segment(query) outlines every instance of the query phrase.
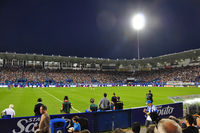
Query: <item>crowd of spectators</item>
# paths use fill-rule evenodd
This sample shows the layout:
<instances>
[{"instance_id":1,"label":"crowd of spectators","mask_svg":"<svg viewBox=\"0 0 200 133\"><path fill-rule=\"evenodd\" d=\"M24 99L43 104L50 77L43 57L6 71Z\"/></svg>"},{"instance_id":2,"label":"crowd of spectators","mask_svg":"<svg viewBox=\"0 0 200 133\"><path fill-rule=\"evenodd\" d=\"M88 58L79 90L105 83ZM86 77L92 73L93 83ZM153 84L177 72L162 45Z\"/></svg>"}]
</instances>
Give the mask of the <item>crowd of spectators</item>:
<instances>
[{"instance_id":1,"label":"crowd of spectators","mask_svg":"<svg viewBox=\"0 0 200 133\"><path fill-rule=\"evenodd\" d=\"M148 71L138 71L133 75L137 80L145 82L161 82L176 81L191 82L195 82L195 81L199 82L200 80L200 66L186 66L188 67L173 68L163 69Z\"/></svg>"},{"instance_id":2,"label":"crowd of spectators","mask_svg":"<svg viewBox=\"0 0 200 133\"><path fill-rule=\"evenodd\" d=\"M13 82L49 82L64 83L68 82L75 83L95 83L93 82L102 83L122 83L128 76L132 75L132 73L118 72L110 72L96 71L92 71L72 70L58 70L42 69L22 68L18 69L14 68L2 68L0 72L0 83Z\"/></svg>"},{"instance_id":3,"label":"crowd of spectators","mask_svg":"<svg viewBox=\"0 0 200 133\"><path fill-rule=\"evenodd\" d=\"M134 72L120 72L114 71L116 72L95 71L75 70L64 70L60 69L58 70L54 70L38 68L1 68L0 73L0 83L13 82L43 82L70 83L95 83L93 82L102 83L125 83L127 78L134 78L136 82L164 82L173 81L194 82L200 82L200 66L188 66L186 67L162 69L149 71L137 71L133 73Z\"/></svg>"},{"instance_id":4,"label":"crowd of spectators","mask_svg":"<svg viewBox=\"0 0 200 133\"><path fill-rule=\"evenodd\" d=\"M144 130L140 130L142 129L140 123L136 122L133 122L132 129L130 132L129 130L128 133L162 133L198 133L200 132L199 128L200 124L199 125L200 118L200 117L199 117L195 119L193 115L187 114L184 120L177 119L177 118L173 116L169 116L168 118L163 118L161 119L157 122L155 122L152 124L147 128L146 127L146 131ZM127 131L117 128L112 132L115 133L126 133Z\"/></svg>"}]
</instances>

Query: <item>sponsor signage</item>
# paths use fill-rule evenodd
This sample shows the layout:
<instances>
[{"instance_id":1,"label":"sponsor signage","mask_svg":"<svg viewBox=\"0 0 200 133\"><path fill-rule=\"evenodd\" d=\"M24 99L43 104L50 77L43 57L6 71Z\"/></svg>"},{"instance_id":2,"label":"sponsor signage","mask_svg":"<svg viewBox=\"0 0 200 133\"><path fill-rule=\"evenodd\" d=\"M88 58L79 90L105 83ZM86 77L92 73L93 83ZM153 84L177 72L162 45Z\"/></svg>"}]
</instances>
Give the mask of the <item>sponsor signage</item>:
<instances>
[{"instance_id":1,"label":"sponsor signage","mask_svg":"<svg viewBox=\"0 0 200 133\"><path fill-rule=\"evenodd\" d=\"M170 116L171 115L172 115L178 118L182 118L183 116L183 103L181 102L179 103L170 104L160 105L155 106L157 107L157 111L159 118L166 118ZM143 112L143 110L147 107L142 107L140 108L136 108L131 110L131 120L132 122L136 121L140 123L142 125L144 125L146 119L145 115L146 116Z\"/></svg>"},{"instance_id":2,"label":"sponsor signage","mask_svg":"<svg viewBox=\"0 0 200 133\"><path fill-rule=\"evenodd\" d=\"M132 123L136 121L143 125L145 121L145 114L143 113L143 109L147 107L139 107L141 108L136 108L123 110L119 111L115 111L88 113L67 114L55 115L50 115L51 119L58 118L62 118L66 121L67 125L66 127L68 128L72 126L72 117L77 116L88 119L88 127L91 132L97 132L101 131L112 130L113 126L113 123L115 128L126 128L130 127ZM9 119L0 119L0 129L2 133L34 133L34 126L38 125L40 121L40 117L37 117L34 116L30 117L21 117ZM175 117L179 118L183 117L183 103L173 103L175 104L170 104L160 105L156 106L158 111L159 118L168 117L171 115L175 116ZM124 121L129 122L125 124L120 126L121 121ZM109 118L107 122L103 122L101 121L107 119L108 115L110 119ZM110 127L107 123L111 123ZM119 117L121 116L128 116L126 117ZM100 123L100 125L98 124L96 123Z\"/></svg>"}]
</instances>

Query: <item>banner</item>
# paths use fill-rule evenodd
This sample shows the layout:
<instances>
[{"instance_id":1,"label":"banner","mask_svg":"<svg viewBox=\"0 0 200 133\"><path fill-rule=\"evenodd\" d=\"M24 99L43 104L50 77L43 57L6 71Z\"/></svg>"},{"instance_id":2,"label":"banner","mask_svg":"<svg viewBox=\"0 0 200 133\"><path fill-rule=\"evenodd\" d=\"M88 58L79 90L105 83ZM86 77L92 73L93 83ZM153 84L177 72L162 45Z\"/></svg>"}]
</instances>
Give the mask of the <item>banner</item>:
<instances>
[{"instance_id":1,"label":"banner","mask_svg":"<svg viewBox=\"0 0 200 133\"><path fill-rule=\"evenodd\" d=\"M40 119L40 117L36 117L32 116L34 117L25 117L9 119L0 119L0 132L5 133L34 133L34 126L35 126L39 125ZM50 115L51 120L52 119L57 118L61 118L65 119L65 120L67 124L66 128L67 127L68 128L72 126L72 117L76 116L83 117L88 119L88 123L89 127L88 127L91 132L94 132L94 113L77 113L79 114L73 113L75 114L68 114L54 115Z\"/></svg>"},{"instance_id":2,"label":"banner","mask_svg":"<svg viewBox=\"0 0 200 133\"><path fill-rule=\"evenodd\" d=\"M171 115L172 115L178 118L182 118L183 116L183 103L181 102L179 103L170 104L160 105L156 105L157 109L157 111L159 118L166 118L170 116ZM144 125L146 119L145 114L143 111L146 107L143 107L139 108L135 108L131 110L131 123L135 122L139 122L142 125Z\"/></svg>"},{"instance_id":3,"label":"banner","mask_svg":"<svg viewBox=\"0 0 200 133\"><path fill-rule=\"evenodd\" d=\"M123 110L115 111L92 112L86 113L63 114L59 115L51 115L50 117L51 119L58 118L64 118L67 124L66 128L67 127L68 128L72 126L72 117L77 116L88 119L88 127L90 131L91 132L95 132L106 131L111 130L117 128L127 128L131 126L133 122L138 122L142 125L144 125L145 119L145 114L143 113L143 109L147 107L139 107L141 108L136 108ZM21 117L9 119L0 119L0 132L5 133L34 133L34 126L38 125L40 121L40 117L37 117L34 116L30 117ZM175 103L173 104L157 105L158 112L159 118L168 117L172 115L178 118L182 118L183 116L183 103Z\"/></svg>"}]
</instances>

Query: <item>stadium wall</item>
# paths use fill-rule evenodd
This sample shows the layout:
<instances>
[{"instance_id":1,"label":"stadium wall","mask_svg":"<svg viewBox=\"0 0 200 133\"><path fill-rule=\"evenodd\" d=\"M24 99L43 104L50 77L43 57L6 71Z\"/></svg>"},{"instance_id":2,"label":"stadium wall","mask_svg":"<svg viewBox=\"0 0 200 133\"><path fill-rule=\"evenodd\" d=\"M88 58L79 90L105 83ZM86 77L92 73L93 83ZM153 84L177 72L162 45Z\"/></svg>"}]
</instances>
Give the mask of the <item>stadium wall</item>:
<instances>
[{"instance_id":1,"label":"stadium wall","mask_svg":"<svg viewBox=\"0 0 200 133\"><path fill-rule=\"evenodd\" d=\"M142 125L144 125L145 120L145 116L143 112L144 107L138 107L140 108L135 108L123 110L115 111L98 112L82 113L69 114L55 115L50 115L51 119L57 118L61 118L65 119L68 129L72 124L72 117L77 115L77 116L81 117L89 119L88 120L89 130L92 132L96 132L112 130L116 128L126 128L131 127L132 123L136 121L140 123ZM33 116L31 117L21 117L10 119L0 119L0 132L7 133L32 133L36 130L33 129L34 125L38 125L41 117L37 117ZM173 104L157 105L158 111L159 118L168 117L172 115L178 118L182 118L183 116L183 103L175 103Z\"/></svg>"}]
</instances>

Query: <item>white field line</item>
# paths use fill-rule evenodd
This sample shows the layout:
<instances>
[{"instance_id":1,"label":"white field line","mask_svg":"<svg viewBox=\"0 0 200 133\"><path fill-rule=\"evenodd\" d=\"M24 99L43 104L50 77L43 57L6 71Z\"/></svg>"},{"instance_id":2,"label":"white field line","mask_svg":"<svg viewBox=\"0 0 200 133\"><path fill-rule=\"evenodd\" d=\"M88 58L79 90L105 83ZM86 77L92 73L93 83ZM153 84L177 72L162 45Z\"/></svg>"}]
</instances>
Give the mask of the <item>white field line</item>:
<instances>
[{"instance_id":1,"label":"white field line","mask_svg":"<svg viewBox=\"0 0 200 133\"><path fill-rule=\"evenodd\" d=\"M62 101L53 95L46 91L42 89L41 90L50 96L54 98L62 103L64 101ZM79 113L81 112L73 107L72 108L72 109Z\"/></svg>"},{"instance_id":2,"label":"white field line","mask_svg":"<svg viewBox=\"0 0 200 133\"><path fill-rule=\"evenodd\" d=\"M176 103L178 102L173 99L174 98L169 97L169 99L173 101L175 103Z\"/></svg>"}]
</instances>

